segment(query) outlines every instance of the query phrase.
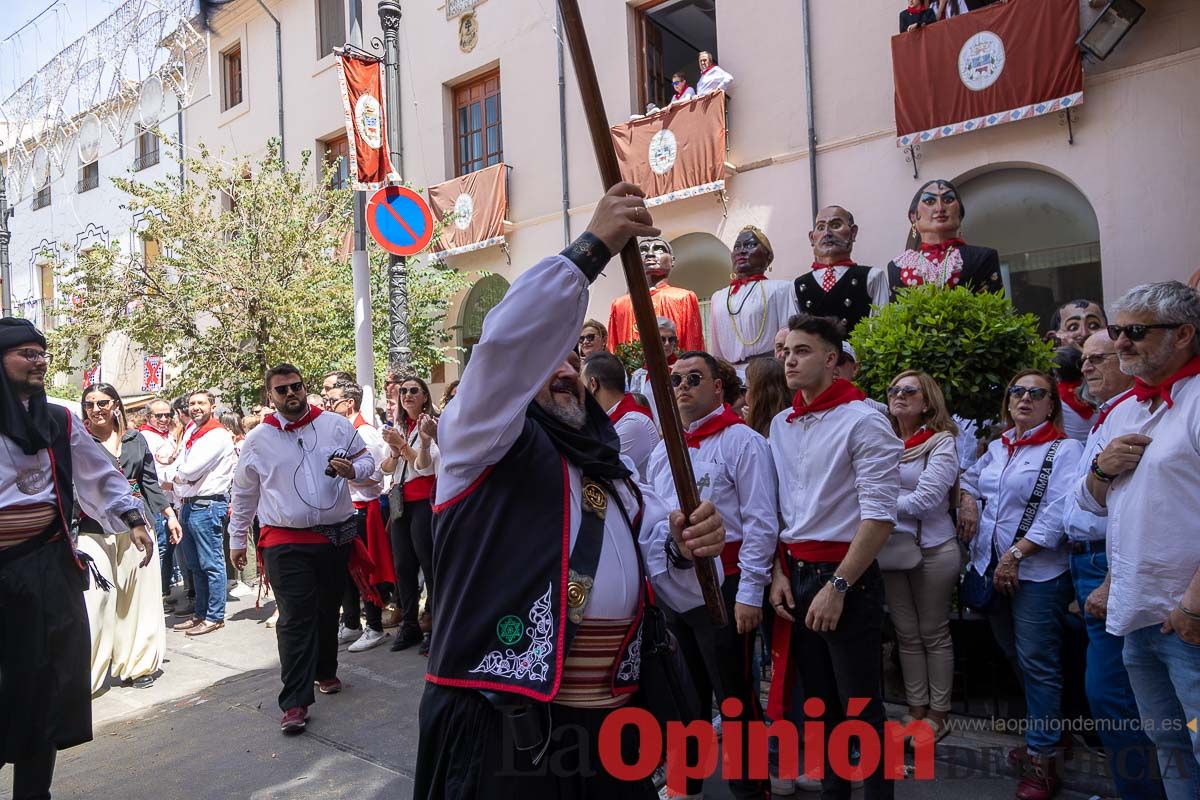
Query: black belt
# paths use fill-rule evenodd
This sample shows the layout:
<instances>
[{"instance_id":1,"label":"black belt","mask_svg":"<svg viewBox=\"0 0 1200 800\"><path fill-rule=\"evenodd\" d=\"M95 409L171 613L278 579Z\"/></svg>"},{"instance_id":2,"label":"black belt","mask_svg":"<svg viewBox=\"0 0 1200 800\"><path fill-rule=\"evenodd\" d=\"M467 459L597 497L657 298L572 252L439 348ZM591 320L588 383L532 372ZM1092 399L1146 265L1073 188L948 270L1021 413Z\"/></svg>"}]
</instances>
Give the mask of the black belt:
<instances>
[{"instance_id":1,"label":"black belt","mask_svg":"<svg viewBox=\"0 0 1200 800\"><path fill-rule=\"evenodd\" d=\"M202 495L186 498L182 501L185 505L199 501L220 501L224 502L228 500L225 494L211 494L209 495Z\"/></svg>"},{"instance_id":2,"label":"black belt","mask_svg":"<svg viewBox=\"0 0 1200 800\"><path fill-rule=\"evenodd\" d=\"M1084 542L1078 541L1071 542L1070 547L1070 553L1074 555L1106 553L1106 540L1092 540Z\"/></svg>"}]
</instances>

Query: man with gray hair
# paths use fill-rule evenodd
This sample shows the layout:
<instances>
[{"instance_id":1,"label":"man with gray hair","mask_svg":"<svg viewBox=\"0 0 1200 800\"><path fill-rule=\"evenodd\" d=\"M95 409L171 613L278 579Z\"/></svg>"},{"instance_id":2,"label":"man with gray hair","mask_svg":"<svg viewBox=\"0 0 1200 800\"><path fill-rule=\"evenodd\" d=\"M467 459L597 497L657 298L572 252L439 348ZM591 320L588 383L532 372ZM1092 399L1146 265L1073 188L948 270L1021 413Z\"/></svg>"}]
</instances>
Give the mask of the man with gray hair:
<instances>
[{"instance_id":1,"label":"man with gray hair","mask_svg":"<svg viewBox=\"0 0 1200 800\"><path fill-rule=\"evenodd\" d=\"M657 319L660 337L667 360L668 367L673 366L677 358L680 343L675 323L669 319L660 315ZM630 393L644 396L648 401L651 414L657 427L659 420L655 401L646 368L642 367L632 373L629 386Z\"/></svg>"},{"instance_id":2,"label":"man with gray hair","mask_svg":"<svg viewBox=\"0 0 1200 800\"><path fill-rule=\"evenodd\" d=\"M1085 604L1094 615L1106 617L1107 632L1124 638L1123 657L1144 729L1156 747L1167 798L1177 800L1200 797L1200 733L1193 729L1200 714L1200 541L1195 534L1200 512L1200 494L1196 485L1200 462L1200 294L1178 281L1137 285L1114 305L1115 323L1108 326L1123 372L1135 378L1134 388L1104 414L1096 435L1096 452L1076 494L1080 508L1108 518L1108 577Z\"/></svg>"}]
</instances>

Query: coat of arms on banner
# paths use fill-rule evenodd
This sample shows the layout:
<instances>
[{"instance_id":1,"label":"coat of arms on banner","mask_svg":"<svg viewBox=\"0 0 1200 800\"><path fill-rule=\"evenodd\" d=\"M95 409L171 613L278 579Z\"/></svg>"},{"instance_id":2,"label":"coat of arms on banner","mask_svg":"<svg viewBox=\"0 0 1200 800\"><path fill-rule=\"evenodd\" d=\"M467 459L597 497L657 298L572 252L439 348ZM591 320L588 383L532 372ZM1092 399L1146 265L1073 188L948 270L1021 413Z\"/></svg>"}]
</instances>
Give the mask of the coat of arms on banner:
<instances>
[{"instance_id":1,"label":"coat of arms on banner","mask_svg":"<svg viewBox=\"0 0 1200 800\"><path fill-rule=\"evenodd\" d=\"M999 78L1005 66L1005 50L1003 42L998 35L989 31L983 31L972 36L964 44L960 51L958 62L960 79L967 88L973 91L981 91L993 85Z\"/></svg>"},{"instance_id":2,"label":"coat of arms on banner","mask_svg":"<svg viewBox=\"0 0 1200 800\"><path fill-rule=\"evenodd\" d=\"M143 356L143 371L142 392L157 392L162 390L164 385L163 366L163 360L161 356Z\"/></svg>"},{"instance_id":3,"label":"coat of arms on banner","mask_svg":"<svg viewBox=\"0 0 1200 800\"><path fill-rule=\"evenodd\" d=\"M651 140L648 155L649 165L653 172L660 175L665 174L674 166L677 155L677 143L675 135L669 129L663 129L655 134Z\"/></svg>"},{"instance_id":4,"label":"coat of arms on banner","mask_svg":"<svg viewBox=\"0 0 1200 800\"><path fill-rule=\"evenodd\" d=\"M454 205L453 217L454 223L459 230L466 230L470 225L474 215L474 204L470 195L466 193L462 193L457 198Z\"/></svg>"}]
</instances>

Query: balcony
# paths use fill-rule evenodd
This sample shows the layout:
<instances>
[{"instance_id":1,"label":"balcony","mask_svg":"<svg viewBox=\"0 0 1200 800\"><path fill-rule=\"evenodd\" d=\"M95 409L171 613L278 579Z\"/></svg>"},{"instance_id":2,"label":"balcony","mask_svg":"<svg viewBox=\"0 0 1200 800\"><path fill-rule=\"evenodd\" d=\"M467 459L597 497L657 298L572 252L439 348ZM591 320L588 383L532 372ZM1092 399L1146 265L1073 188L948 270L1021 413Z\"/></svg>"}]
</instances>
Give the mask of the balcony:
<instances>
[{"instance_id":1,"label":"balcony","mask_svg":"<svg viewBox=\"0 0 1200 800\"><path fill-rule=\"evenodd\" d=\"M35 211L51 205L51 189L49 184L37 191L32 201L31 208Z\"/></svg>"},{"instance_id":2,"label":"balcony","mask_svg":"<svg viewBox=\"0 0 1200 800\"><path fill-rule=\"evenodd\" d=\"M430 187L428 191L429 201L435 220L447 219L439 238L433 245L432 259L443 262L448 257L496 246L507 247L506 237L514 227L508 219L508 180L510 167L503 162Z\"/></svg>"},{"instance_id":3,"label":"balcony","mask_svg":"<svg viewBox=\"0 0 1200 800\"><path fill-rule=\"evenodd\" d=\"M99 184L99 175L97 170L83 172L77 183L76 188L77 193L83 193L97 188Z\"/></svg>"},{"instance_id":4,"label":"balcony","mask_svg":"<svg viewBox=\"0 0 1200 800\"><path fill-rule=\"evenodd\" d=\"M160 152L157 146L152 149L147 151L135 158L133 165L133 171L141 171L158 164L160 160Z\"/></svg>"}]
</instances>

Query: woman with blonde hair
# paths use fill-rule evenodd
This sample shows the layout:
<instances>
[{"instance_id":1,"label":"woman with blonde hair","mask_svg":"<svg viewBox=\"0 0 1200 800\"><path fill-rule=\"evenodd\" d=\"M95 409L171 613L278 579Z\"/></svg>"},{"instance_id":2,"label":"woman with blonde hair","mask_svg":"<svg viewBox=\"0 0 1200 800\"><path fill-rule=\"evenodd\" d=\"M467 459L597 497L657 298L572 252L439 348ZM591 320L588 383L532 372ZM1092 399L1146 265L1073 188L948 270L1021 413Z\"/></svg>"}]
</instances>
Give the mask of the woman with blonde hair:
<instances>
[{"instance_id":1,"label":"woman with blonde hair","mask_svg":"<svg viewBox=\"0 0 1200 800\"><path fill-rule=\"evenodd\" d=\"M947 409L942 391L930 374L917 370L906 370L895 377L888 389L888 416L905 449L901 459L897 525L879 557L889 609L898 641L901 668L909 711L904 721L925 720L938 740L948 734L953 680L953 651L949 624L950 598L960 573L962 558L950 513L953 489L960 475L955 437L958 430Z\"/></svg>"}]
</instances>

